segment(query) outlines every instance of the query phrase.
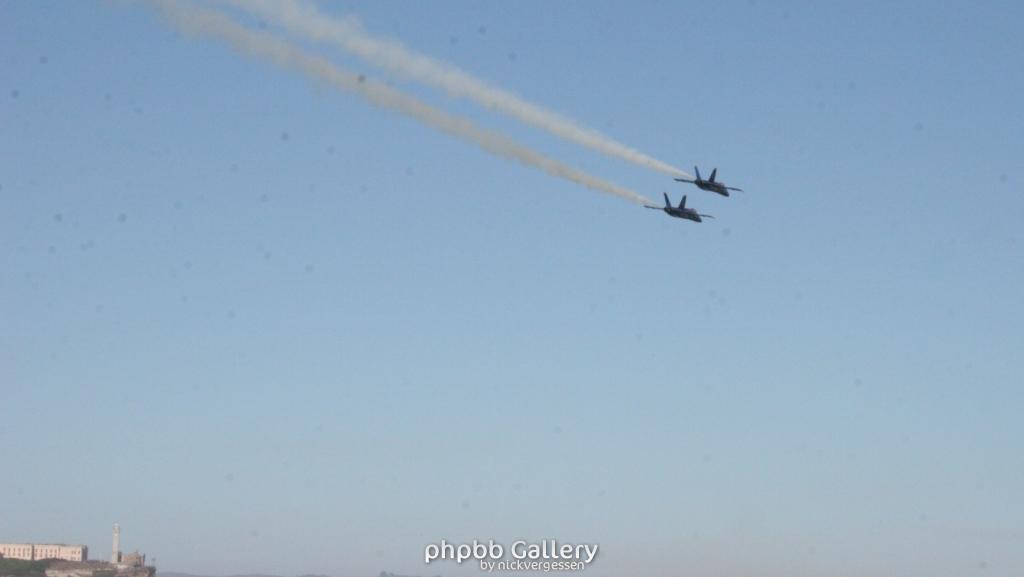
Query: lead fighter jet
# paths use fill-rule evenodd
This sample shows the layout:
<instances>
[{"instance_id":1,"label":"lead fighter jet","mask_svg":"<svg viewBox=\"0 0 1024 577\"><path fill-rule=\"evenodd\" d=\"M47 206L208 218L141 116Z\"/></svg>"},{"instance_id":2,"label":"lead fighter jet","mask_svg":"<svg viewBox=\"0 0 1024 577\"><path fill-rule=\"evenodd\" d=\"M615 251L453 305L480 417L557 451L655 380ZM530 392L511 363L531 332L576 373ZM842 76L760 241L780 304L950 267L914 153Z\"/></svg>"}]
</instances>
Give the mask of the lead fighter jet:
<instances>
[{"instance_id":1,"label":"lead fighter jet","mask_svg":"<svg viewBox=\"0 0 1024 577\"><path fill-rule=\"evenodd\" d=\"M696 180L692 180L681 178L676 178L673 180L694 184L703 190L711 191L727 197L729 196L729 191L742 191L742 189L727 186L722 182L716 182L717 168L713 169L709 179L705 180L701 178L699 170L695 165Z\"/></svg>"},{"instance_id":2,"label":"lead fighter jet","mask_svg":"<svg viewBox=\"0 0 1024 577\"><path fill-rule=\"evenodd\" d=\"M712 215L700 214L693 208L686 208L686 195L683 196L678 207L673 207L666 193L663 193L665 200L665 207L643 205L647 208L662 210L668 215L673 217L691 220L697 222L702 222L702 217L710 218L714 218Z\"/></svg>"}]
</instances>

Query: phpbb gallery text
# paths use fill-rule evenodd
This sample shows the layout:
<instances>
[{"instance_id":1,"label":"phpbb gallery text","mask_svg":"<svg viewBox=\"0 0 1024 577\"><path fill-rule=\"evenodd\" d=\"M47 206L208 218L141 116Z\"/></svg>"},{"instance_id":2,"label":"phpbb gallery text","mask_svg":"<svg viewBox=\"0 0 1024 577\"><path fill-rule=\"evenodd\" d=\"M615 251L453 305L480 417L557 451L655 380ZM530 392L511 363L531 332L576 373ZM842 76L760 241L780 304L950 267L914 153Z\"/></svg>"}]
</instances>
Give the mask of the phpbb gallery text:
<instances>
[{"instance_id":1,"label":"phpbb gallery text","mask_svg":"<svg viewBox=\"0 0 1024 577\"><path fill-rule=\"evenodd\" d=\"M451 560L460 564L468 560L479 562L480 569L487 572L498 571L535 571L540 572L563 571L583 571L596 558L599 548L599 544L583 544L561 543L554 539L543 540L536 542L517 540L507 547L492 540L484 542L475 539L470 543L450 543L445 540L427 545L424 550L424 560L426 564L440 560Z\"/></svg>"}]
</instances>

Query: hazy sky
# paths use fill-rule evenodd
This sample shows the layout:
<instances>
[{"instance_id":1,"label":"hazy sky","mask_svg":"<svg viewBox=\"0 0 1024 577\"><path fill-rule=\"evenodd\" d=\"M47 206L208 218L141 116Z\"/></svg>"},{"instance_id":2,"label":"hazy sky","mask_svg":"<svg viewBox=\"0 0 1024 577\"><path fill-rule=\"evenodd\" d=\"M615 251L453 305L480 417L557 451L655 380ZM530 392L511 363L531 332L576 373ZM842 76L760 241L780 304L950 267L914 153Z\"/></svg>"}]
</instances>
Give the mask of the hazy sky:
<instances>
[{"instance_id":1,"label":"hazy sky","mask_svg":"<svg viewBox=\"0 0 1024 577\"><path fill-rule=\"evenodd\" d=\"M387 110L234 51L216 40L184 36L146 4L0 1L0 541L58 541L89 544L93 558L108 557L110 524L121 522L123 548L145 550L161 569L211 574L254 572L368 577L384 570L415 575L479 575L476 569L422 563L424 545L441 540L544 538L601 544L592 575L1015 577L1024 573L1024 306L1024 112L1024 7L1018 2L529 2L349 2L322 6L333 15L358 15L368 30L434 56L688 171L694 164L747 191L726 199L572 144L484 109L381 72L326 46L306 47L566 163L658 199L663 190L718 218L701 224L675 220L495 156Z\"/></svg>"}]
</instances>

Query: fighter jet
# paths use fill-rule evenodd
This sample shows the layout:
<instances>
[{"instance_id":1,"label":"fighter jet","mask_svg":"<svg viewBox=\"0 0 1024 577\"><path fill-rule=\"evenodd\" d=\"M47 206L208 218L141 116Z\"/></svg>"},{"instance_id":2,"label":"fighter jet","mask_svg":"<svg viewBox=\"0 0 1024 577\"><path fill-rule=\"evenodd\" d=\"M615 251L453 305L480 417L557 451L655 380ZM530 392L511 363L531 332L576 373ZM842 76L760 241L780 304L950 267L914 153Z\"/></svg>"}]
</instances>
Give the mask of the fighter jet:
<instances>
[{"instance_id":1,"label":"fighter jet","mask_svg":"<svg viewBox=\"0 0 1024 577\"><path fill-rule=\"evenodd\" d=\"M713 169L709 180L702 179L699 170L695 165L696 180L692 180L680 178L676 178L673 180L689 183L693 183L698 187L703 190L711 191L727 197L729 196L729 191L742 191L742 189L727 186L721 182L716 182L717 168Z\"/></svg>"},{"instance_id":2,"label":"fighter jet","mask_svg":"<svg viewBox=\"0 0 1024 577\"><path fill-rule=\"evenodd\" d=\"M699 214L694 208L686 208L686 195L684 195L678 207L673 207L666 193L663 193L665 200L665 207L643 205L647 208L662 210L667 214L673 217L691 220L697 222L702 222L702 217L711 218L715 217L705 214Z\"/></svg>"}]
</instances>

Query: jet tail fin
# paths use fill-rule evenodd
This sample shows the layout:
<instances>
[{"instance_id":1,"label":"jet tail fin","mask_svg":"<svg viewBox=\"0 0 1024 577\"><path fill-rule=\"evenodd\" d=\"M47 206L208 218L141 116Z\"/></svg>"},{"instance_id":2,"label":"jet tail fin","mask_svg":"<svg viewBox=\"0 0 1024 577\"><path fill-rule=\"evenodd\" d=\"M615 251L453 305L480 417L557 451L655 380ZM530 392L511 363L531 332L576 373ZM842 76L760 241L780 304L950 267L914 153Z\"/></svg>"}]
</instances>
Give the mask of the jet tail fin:
<instances>
[{"instance_id":1,"label":"jet tail fin","mask_svg":"<svg viewBox=\"0 0 1024 577\"><path fill-rule=\"evenodd\" d=\"M699 180L701 180L700 171L699 173L699 168L695 165L694 167L696 179Z\"/></svg>"},{"instance_id":2,"label":"jet tail fin","mask_svg":"<svg viewBox=\"0 0 1024 577\"><path fill-rule=\"evenodd\" d=\"M687 198L685 194L682 198L678 208L683 209L685 208Z\"/></svg>"},{"instance_id":3,"label":"jet tail fin","mask_svg":"<svg viewBox=\"0 0 1024 577\"><path fill-rule=\"evenodd\" d=\"M665 204L667 208L671 208L671 203L668 196L667 197L667 193L663 193L664 198L665 200Z\"/></svg>"},{"instance_id":4,"label":"jet tail fin","mask_svg":"<svg viewBox=\"0 0 1024 577\"><path fill-rule=\"evenodd\" d=\"M710 176L710 182L715 182L717 172L717 168L714 168Z\"/></svg>"}]
</instances>

